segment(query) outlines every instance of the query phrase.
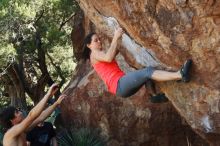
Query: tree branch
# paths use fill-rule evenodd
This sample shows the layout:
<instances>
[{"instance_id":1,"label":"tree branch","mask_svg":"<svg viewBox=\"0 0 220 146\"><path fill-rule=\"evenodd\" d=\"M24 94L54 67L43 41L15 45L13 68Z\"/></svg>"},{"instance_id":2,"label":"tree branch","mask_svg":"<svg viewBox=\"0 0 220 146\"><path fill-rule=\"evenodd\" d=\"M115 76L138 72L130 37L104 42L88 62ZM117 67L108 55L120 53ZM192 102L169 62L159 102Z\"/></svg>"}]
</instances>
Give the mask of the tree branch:
<instances>
[{"instance_id":1,"label":"tree branch","mask_svg":"<svg viewBox=\"0 0 220 146\"><path fill-rule=\"evenodd\" d=\"M60 25L59 30L61 30L64 25L77 14L75 13L73 13L70 17L63 21L62 22Z\"/></svg>"},{"instance_id":2,"label":"tree branch","mask_svg":"<svg viewBox=\"0 0 220 146\"><path fill-rule=\"evenodd\" d=\"M48 57L51 63L55 68L61 79L61 81L59 85L61 87L62 87L66 80L62 73L62 68L61 70L60 66L58 66L53 62L53 58L47 53L46 54Z\"/></svg>"},{"instance_id":3,"label":"tree branch","mask_svg":"<svg viewBox=\"0 0 220 146\"><path fill-rule=\"evenodd\" d=\"M47 81L48 85L51 86L54 82L50 76L48 71L47 68L46 63L45 59L46 60L45 56L45 52L42 47L41 37L39 32L36 32L36 38L35 42L36 40L36 45L38 52L38 58L39 66L43 76L47 75L49 77Z\"/></svg>"},{"instance_id":4,"label":"tree branch","mask_svg":"<svg viewBox=\"0 0 220 146\"><path fill-rule=\"evenodd\" d=\"M45 10L42 10L40 16L34 21L33 25L37 25L35 24L43 17L44 11Z\"/></svg>"}]
</instances>

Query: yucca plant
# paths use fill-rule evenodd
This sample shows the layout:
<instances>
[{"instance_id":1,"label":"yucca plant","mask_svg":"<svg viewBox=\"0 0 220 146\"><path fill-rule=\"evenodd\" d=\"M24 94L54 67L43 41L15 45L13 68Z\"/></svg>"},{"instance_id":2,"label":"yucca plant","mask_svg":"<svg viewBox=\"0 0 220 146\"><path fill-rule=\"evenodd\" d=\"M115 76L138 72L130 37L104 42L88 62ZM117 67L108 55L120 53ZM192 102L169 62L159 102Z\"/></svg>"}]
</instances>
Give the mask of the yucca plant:
<instances>
[{"instance_id":1,"label":"yucca plant","mask_svg":"<svg viewBox=\"0 0 220 146\"><path fill-rule=\"evenodd\" d=\"M59 146L105 146L105 141L103 137L100 134L99 130L95 129L87 128L79 128L81 129L76 129L64 130L60 136L59 138L58 136L58 142Z\"/></svg>"}]
</instances>

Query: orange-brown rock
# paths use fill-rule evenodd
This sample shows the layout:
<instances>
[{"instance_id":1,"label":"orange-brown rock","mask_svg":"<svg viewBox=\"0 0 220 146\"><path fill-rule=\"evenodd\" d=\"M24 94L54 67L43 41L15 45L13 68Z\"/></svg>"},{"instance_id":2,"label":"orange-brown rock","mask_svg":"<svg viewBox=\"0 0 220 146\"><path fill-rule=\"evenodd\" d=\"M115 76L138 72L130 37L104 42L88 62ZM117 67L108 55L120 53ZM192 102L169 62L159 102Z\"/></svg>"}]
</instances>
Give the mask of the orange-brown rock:
<instances>
[{"instance_id":1,"label":"orange-brown rock","mask_svg":"<svg viewBox=\"0 0 220 146\"><path fill-rule=\"evenodd\" d=\"M83 121L89 126L93 126L101 128L104 135L109 138L109 145L154 146L181 146L189 145L198 146L207 145L206 141L211 145L220 145L220 91L220 57L218 57L220 53L220 1L216 0L119 0L77 0L84 14L84 18L81 29L83 36L77 33L78 39L77 43L82 41L84 35L91 31L101 32L105 48L109 45L114 29L119 25L124 28L126 33L122 36L121 46L119 49L120 53L118 60L121 64L122 69L129 71L132 67L137 68L141 68L145 66L153 66L173 70L179 69L181 65L187 58L191 58L194 62L191 74L193 79L188 84L175 82L157 83L157 87L169 97L170 102L165 104L153 104L149 102L148 95L148 91L143 88L136 94L130 98L124 99L114 96L107 92L103 83L92 69L88 62L85 62L79 58L79 63L70 83L64 92L70 97L62 108L63 112L63 117L69 122ZM81 47L77 47L75 51L81 53Z\"/></svg>"}]
</instances>

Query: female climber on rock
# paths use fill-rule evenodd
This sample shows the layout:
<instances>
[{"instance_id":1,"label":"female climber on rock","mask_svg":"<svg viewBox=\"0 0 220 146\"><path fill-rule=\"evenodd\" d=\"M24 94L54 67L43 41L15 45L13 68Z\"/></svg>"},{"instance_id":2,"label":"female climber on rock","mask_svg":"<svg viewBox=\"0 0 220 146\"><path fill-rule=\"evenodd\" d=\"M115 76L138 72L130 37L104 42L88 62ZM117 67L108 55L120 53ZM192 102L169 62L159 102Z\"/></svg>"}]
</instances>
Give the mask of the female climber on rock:
<instances>
[{"instance_id":1,"label":"female climber on rock","mask_svg":"<svg viewBox=\"0 0 220 146\"><path fill-rule=\"evenodd\" d=\"M160 70L156 70L152 67L148 67L125 74L119 67L115 59L118 52L117 47L117 43L119 39L123 33L122 27L115 30L113 38L110 46L106 53L102 47L102 43L99 37L96 33L92 33L88 34L84 41L83 49L84 49L83 55L84 59L90 59L90 62L98 74L105 83L109 91L110 92L117 96L124 97L128 97L134 94L150 79L157 81L181 80L184 82L189 82L190 78L189 75L189 71L193 60L187 60L178 72L171 72Z\"/></svg>"}]
</instances>

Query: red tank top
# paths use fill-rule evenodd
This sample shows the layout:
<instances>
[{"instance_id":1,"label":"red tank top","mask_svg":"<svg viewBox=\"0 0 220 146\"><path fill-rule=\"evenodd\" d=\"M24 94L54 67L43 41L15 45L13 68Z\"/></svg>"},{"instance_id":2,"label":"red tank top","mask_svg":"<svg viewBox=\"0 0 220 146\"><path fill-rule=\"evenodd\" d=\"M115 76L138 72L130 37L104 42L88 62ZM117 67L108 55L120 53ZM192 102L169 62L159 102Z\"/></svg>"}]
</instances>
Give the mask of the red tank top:
<instances>
[{"instance_id":1,"label":"red tank top","mask_svg":"<svg viewBox=\"0 0 220 146\"><path fill-rule=\"evenodd\" d=\"M99 62L93 65L93 66L95 70L101 78L105 83L109 91L110 92L114 94L116 94L117 87L118 81L125 73L120 69L116 61L114 59L113 61L109 63L107 62Z\"/></svg>"}]
</instances>

